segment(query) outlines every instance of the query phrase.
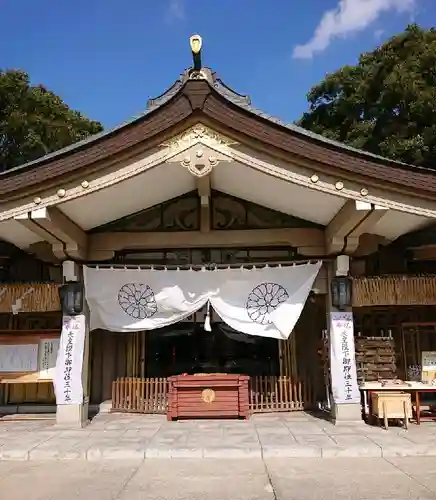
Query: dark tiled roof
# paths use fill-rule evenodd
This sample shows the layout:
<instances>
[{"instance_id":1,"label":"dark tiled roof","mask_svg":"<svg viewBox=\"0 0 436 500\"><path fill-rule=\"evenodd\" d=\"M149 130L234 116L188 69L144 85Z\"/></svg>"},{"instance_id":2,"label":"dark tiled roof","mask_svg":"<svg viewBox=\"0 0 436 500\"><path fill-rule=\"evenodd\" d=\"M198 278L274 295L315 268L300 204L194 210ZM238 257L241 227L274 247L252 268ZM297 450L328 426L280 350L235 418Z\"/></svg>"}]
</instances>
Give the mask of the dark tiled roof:
<instances>
[{"instance_id":1,"label":"dark tiled roof","mask_svg":"<svg viewBox=\"0 0 436 500\"><path fill-rule=\"evenodd\" d=\"M203 113L205 118L213 120L263 143L324 166L327 170L365 178L370 185L377 186L387 182L396 189L405 190L433 200L436 192L436 174L434 170L405 164L353 148L311 132L292 124L288 124L253 107L250 98L232 90L208 68L203 68L199 73L191 69L184 72L179 78L164 94L148 101L146 111L117 127L101 133L28 163L0 174L0 196L6 199L31 186L47 186L61 176L72 174L137 145L147 139L152 144L159 140L159 133L181 125L184 120L199 112L199 121Z\"/></svg>"},{"instance_id":2,"label":"dark tiled roof","mask_svg":"<svg viewBox=\"0 0 436 500\"><path fill-rule=\"evenodd\" d=\"M351 147L337 141L332 140L293 124L286 123L276 117L270 115L252 105L250 97L238 93L228 86L213 72L206 67L204 70L209 82L218 93L229 101L247 111L261 118L288 129L295 133L306 137L311 140L323 143L327 146L337 148L364 156L368 158L376 161L404 167L409 165ZM148 100L146 110L132 118L113 128L91 136L83 140L51 153L32 161L4 172L0 172L0 177L13 175L14 172L19 172L65 155L69 153L83 148L92 143L97 142L118 132L125 127L129 127L140 121L150 113L156 110L165 104L180 91L188 78L189 70L186 70L173 84L169 89L159 96Z\"/></svg>"},{"instance_id":3,"label":"dark tiled roof","mask_svg":"<svg viewBox=\"0 0 436 500\"><path fill-rule=\"evenodd\" d=\"M57 158L69 153L80 149L90 144L110 136L126 127L133 125L144 118L148 114L162 106L172 98L183 86L183 74L167 91L160 96L148 100L146 110L118 125L109 129L90 136L82 140L33 160L24 164L5 171L0 171L0 176L13 174L15 172L20 172L26 169Z\"/></svg>"},{"instance_id":4,"label":"dark tiled roof","mask_svg":"<svg viewBox=\"0 0 436 500\"><path fill-rule=\"evenodd\" d=\"M398 161L389 159L385 157L352 147L338 141L333 140L293 124L287 123L278 118L267 113L253 106L249 97L240 95L223 83L221 79L215 77L214 86L218 93L234 104L258 116L275 124L286 128L297 134L301 135L313 140L326 144L326 145L362 155L377 161L388 162L392 164L409 168L411 165Z\"/></svg>"}]
</instances>

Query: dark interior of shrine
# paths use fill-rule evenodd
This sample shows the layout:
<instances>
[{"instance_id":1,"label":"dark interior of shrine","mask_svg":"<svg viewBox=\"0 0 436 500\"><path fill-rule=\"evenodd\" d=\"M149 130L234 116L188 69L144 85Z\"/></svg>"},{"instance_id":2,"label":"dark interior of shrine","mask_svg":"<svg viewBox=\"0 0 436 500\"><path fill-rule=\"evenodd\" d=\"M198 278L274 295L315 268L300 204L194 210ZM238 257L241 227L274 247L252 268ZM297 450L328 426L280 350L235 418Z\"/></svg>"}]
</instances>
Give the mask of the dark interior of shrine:
<instances>
[{"instance_id":1,"label":"dark interior of shrine","mask_svg":"<svg viewBox=\"0 0 436 500\"><path fill-rule=\"evenodd\" d=\"M212 323L210 331L206 331L203 323L194 322L190 323L181 323L157 330L147 332L146 364L148 377L166 377L179 374L208 373L220 372L258 376L279 375L278 343L276 339L266 338L248 335L238 332L221 322Z\"/></svg>"}]
</instances>

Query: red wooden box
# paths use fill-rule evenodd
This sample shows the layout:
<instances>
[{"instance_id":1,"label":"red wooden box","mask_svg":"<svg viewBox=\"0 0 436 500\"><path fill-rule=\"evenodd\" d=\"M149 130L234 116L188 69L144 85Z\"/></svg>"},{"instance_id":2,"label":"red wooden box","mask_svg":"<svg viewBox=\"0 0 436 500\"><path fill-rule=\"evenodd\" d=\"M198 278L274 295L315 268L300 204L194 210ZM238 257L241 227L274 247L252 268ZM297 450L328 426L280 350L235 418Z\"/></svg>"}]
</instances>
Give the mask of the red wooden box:
<instances>
[{"instance_id":1,"label":"red wooden box","mask_svg":"<svg viewBox=\"0 0 436 500\"><path fill-rule=\"evenodd\" d=\"M222 417L249 418L248 376L228 374L201 374L197 375L177 375L169 378L169 394L167 419L171 420L179 418L211 418Z\"/></svg>"}]
</instances>

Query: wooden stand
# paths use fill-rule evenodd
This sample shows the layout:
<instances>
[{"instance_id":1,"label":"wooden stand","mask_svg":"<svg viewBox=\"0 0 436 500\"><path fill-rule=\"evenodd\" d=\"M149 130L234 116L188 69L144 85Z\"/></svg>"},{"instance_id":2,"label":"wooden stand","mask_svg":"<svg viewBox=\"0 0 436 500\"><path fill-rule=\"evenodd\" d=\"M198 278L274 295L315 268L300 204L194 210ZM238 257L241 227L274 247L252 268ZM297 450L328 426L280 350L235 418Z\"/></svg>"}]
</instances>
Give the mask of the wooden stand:
<instances>
[{"instance_id":1,"label":"wooden stand","mask_svg":"<svg viewBox=\"0 0 436 500\"><path fill-rule=\"evenodd\" d=\"M248 376L225 374L200 374L198 375L180 375L169 378L169 399L167 419L172 420L180 418L214 418L225 417L242 418L249 419Z\"/></svg>"},{"instance_id":2,"label":"wooden stand","mask_svg":"<svg viewBox=\"0 0 436 500\"><path fill-rule=\"evenodd\" d=\"M391 419L403 420L407 430L409 421L412 417L411 395L406 393L398 392L373 392L371 396L372 398L372 415L378 419L383 419L385 428L388 429L388 420Z\"/></svg>"}]
</instances>

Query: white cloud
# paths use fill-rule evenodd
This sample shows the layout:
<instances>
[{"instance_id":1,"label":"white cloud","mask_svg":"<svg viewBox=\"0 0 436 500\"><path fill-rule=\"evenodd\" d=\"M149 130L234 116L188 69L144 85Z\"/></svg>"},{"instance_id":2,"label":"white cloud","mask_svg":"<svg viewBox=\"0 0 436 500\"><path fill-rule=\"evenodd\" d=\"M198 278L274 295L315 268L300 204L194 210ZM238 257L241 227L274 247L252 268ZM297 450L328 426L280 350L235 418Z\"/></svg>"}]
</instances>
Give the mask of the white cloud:
<instances>
[{"instance_id":1,"label":"white cloud","mask_svg":"<svg viewBox=\"0 0 436 500\"><path fill-rule=\"evenodd\" d=\"M417 0L339 0L338 6L334 9L325 12L322 17L311 39L305 44L295 46L293 52L293 58L310 59L314 54L322 52L329 46L333 39L341 37L344 38L352 34L363 30L373 23L380 15L389 11L393 11L399 13L412 13L416 5Z\"/></svg>"},{"instance_id":2,"label":"white cloud","mask_svg":"<svg viewBox=\"0 0 436 500\"><path fill-rule=\"evenodd\" d=\"M184 0L169 0L168 9L168 18L172 20L177 20L179 21L184 19L185 17L185 9Z\"/></svg>"}]
</instances>

